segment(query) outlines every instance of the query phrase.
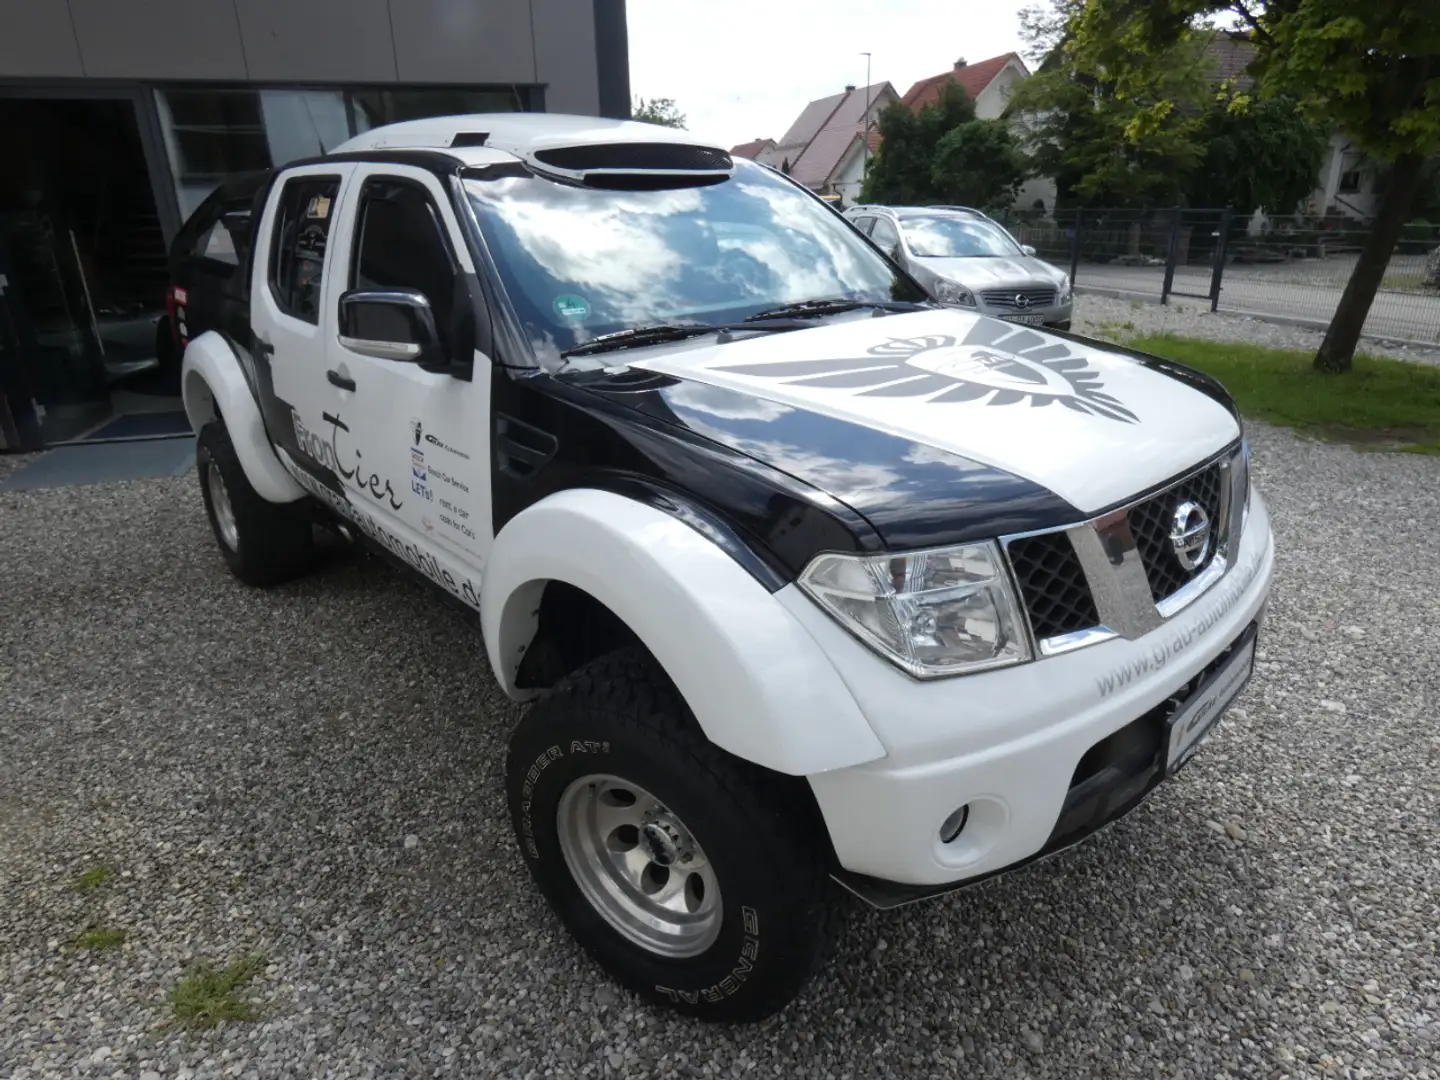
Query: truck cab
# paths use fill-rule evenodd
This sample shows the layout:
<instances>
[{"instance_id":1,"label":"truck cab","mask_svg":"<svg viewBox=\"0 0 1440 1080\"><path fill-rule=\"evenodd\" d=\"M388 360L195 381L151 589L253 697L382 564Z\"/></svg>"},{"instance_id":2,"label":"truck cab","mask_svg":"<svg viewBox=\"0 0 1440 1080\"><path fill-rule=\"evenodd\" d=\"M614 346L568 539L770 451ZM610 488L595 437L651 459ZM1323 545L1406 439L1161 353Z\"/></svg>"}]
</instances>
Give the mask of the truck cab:
<instances>
[{"instance_id":1,"label":"truck cab","mask_svg":"<svg viewBox=\"0 0 1440 1080\"><path fill-rule=\"evenodd\" d=\"M1129 812L1189 761L1249 679L1274 563L1268 511L1252 484L1242 419L1221 385L1180 365L1077 335L935 302L903 267L790 178L663 127L595 118L510 114L449 117L377 128L323 156L275 169L255 191L222 315L187 324L181 387L197 440L199 489L223 559L240 580L261 587L296 577L315 563L315 529L330 526L427 582L477 618L490 676L529 712L510 736L505 779L518 856L565 925L614 977L649 1000L710 1019L754 1020L782 1009L802 988L835 932L845 894L884 908L952 891L1053 854Z\"/></svg>"}]
</instances>

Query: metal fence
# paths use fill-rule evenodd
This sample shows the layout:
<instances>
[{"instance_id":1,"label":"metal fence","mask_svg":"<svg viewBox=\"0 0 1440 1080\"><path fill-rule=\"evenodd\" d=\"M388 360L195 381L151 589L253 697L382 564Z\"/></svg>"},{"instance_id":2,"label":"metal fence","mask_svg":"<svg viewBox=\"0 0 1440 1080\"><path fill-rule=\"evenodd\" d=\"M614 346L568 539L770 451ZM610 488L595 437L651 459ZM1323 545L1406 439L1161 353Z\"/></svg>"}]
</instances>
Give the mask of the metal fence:
<instances>
[{"instance_id":1,"label":"metal fence","mask_svg":"<svg viewBox=\"0 0 1440 1080\"><path fill-rule=\"evenodd\" d=\"M1207 209L1113 210L1093 208L1062 213L1046 220L1001 219L1020 242L1034 246L1041 258L1069 269L1077 286L1157 298L1163 303L1177 297L1207 302L1210 309L1325 325L1331 319L1368 232L1363 223L1298 217L1260 218ZM1367 320L1365 332L1370 335L1436 344L1440 336L1440 225L1413 223L1405 226Z\"/></svg>"}]
</instances>

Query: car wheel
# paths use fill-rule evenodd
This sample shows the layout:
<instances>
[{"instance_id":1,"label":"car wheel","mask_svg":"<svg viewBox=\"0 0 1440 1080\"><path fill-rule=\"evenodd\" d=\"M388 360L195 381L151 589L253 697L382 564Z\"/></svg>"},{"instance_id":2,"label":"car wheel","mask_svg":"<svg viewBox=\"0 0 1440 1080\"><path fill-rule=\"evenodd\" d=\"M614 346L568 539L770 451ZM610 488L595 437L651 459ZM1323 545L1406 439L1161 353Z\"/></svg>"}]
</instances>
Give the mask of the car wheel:
<instances>
[{"instance_id":1,"label":"car wheel","mask_svg":"<svg viewBox=\"0 0 1440 1080\"><path fill-rule=\"evenodd\" d=\"M235 576L245 583L258 586L272 585L298 576L312 567L315 555L312 524L291 506L272 504L259 495L250 484L223 422L213 421L202 426L197 441L197 470L206 512L224 560Z\"/></svg>"},{"instance_id":2,"label":"car wheel","mask_svg":"<svg viewBox=\"0 0 1440 1080\"><path fill-rule=\"evenodd\" d=\"M602 657L568 677L534 707L512 735L507 764L507 790L512 820L524 859L544 895L570 931L611 976L649 1000L709 1020L754 1021L780 1011L798 993L840 928L841 908L828 882L823 837L816 837L800 783L760 770L708 742L674 687L644 649L634 647Z\"/></svg>"}]
</instances>

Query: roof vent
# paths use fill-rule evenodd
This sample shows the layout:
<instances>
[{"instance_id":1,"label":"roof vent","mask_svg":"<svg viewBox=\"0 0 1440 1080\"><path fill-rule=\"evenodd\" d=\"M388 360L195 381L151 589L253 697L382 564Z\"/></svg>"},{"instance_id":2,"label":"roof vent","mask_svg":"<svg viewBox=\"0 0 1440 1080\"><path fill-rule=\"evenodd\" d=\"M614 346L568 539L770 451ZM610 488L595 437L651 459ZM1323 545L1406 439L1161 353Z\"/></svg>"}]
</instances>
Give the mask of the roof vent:
<instances>
[{"instance_id":1,"label":"roof vent","mask_svg":"<svg viewBox=\"0 0 1440 1080\"><path fill-rule=\"evenodd\" d=\"M963 57L956 60L953 66L955 71L967 67L967 61Z\"/></svg>"},{"instance_id":2,"label":"roof vent","mask_svg":"<svg viewBox=\"0 0 1440 1080\"><path fill-rule=\"evenodd\" d=\"M855 84L846 84L844 88L845 92L849 93L854 92L857 88Z\"/></svg>"}]
</instances>

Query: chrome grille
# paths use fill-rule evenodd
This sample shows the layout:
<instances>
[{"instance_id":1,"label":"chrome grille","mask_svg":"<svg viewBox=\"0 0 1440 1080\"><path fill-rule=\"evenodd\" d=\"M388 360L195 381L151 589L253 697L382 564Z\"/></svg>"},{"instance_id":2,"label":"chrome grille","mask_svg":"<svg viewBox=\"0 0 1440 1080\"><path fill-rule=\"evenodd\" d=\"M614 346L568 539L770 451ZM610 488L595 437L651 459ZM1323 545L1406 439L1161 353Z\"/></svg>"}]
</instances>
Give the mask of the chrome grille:
<instances>
[{"instance_id":1,"label":"chrome grille","mask_svg":"<svg viewBox=\"0 0 1440 1080\"><path fill-rule=\"evenodd\" d=\"M1026 286L1008 289L998 289L982 291L981 296L987 307L1021 311L1032 308L1048 307L1054 304L1057 290L1052 286L1038 287ZM1024 297L1023 303L1018 299Z\"/></svg>"},{"instance_id":2,"label":"chrome grille","mask_svg":"<svg viewBox=\"0 0 1440 1080\"><path fill-rule=\"evenodd\" d=\"M1005 539L1004 546L1034 637L1045 653L1063 651L1118 635L1136 637L1156 627L1200 595L1224 572L1232 534L1230 522L1231 486L1237 482L1244 486L1245 463L1243 453L1234 448L1158 493L1071 527ZM1213 529L1210 549L1204 561L1187 571L1175 556L1170 535L1176 509L1187 500L1204 508Z\"/></svg>"},{"instance_id":3,"label":"chrome grille","mask_svg":"<svg viewBox=\"0 0 1440 1080\"><path fill-rule=\"evenodd\" d=\"M1128 515L1130 527L1150 584L1153 599L1157 603L1173 594L1200 574L1216 556L1221 525L1221 466L1216 463L1162 493L1131 508ZM1191 570L1184 569L1174 555L1170 539L1170 532L1176 507L1186 500L1194 501L1204 508L1214 534L1206 559Z\"/></svg>"}]
</instances>

